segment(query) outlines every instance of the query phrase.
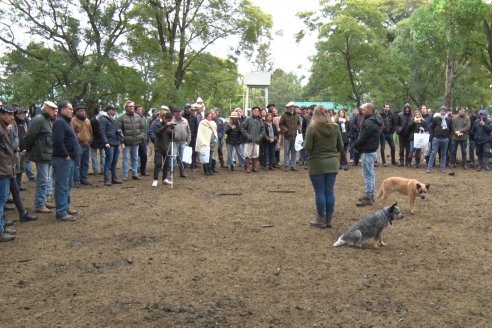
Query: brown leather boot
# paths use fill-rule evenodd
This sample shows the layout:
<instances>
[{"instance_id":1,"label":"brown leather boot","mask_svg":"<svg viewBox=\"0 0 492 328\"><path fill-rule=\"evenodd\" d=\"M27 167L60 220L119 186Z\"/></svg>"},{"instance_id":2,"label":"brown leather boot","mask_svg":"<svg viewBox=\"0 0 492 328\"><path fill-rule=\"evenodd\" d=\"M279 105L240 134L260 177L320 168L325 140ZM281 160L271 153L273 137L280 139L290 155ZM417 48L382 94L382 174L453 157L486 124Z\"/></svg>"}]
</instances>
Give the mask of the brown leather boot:
<instances>
[{"instance_id":1,"label":"brown leather boot","mask_svg":"<svg viewBox=\"0 0 492 328\"><path fill-rule=\"evenodd\" d=\"M258 172L257 168L258 158L252 158L252 172L256 172L254 173Z\"/></svg>"},{"instance_id":2,"label":"brown leather boot","mask_svg":"<svg viewBox=\"0 0 492 328\"><path fill-rule=\"evenodd\" d=\"M246 173L251 173L250 162L250 158L246 158L245 165L245 169Z\"/></svg>"}]
</instances>

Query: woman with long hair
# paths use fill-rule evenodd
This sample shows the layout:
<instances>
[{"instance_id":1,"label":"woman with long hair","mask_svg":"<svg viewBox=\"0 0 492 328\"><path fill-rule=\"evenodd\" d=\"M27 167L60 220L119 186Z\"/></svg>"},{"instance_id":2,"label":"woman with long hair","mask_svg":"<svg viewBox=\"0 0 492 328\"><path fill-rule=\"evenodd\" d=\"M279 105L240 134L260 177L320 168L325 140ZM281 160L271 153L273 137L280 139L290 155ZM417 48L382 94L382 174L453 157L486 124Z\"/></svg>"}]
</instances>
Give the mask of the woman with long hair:
<instances>
[{"instance_id":1,"label":"woman with long hair","mask_svg":"<svg viewBox=\"0 0 492 328\"><path fill-rule=\"evenodd\" d=\"M320 228L331 227L331 222L334 210L335 200L334 186L339 168L338 156L346 157L343 151L343 143L341 134L338 125L333 122L331 117L324 106L318 105L314 110L312 119L306 133L306 138L304 142L304 147L308 152L309 156L308 167L308 172L315 194L315 200L317 211L317 217L315 221L310 221L310 225Z\"/></svg>"},{"instance_id":2,"label":"woman with long hair","mask_svg":"<svg viewBox=\"0 0 492 328\"><path fill-rule=\"evenodd\" d=\"M343 149L342 151L345 155L344 157L340 156L340 168L343 168L344 170L348 170L348 165L347 161L346 156L350 141L349 138L349 120L347 116L346 115L346 111L347 110L343 109L337 112L334 122L338 124L341 133L343 145Z\"/></svg>"}]
</instances>

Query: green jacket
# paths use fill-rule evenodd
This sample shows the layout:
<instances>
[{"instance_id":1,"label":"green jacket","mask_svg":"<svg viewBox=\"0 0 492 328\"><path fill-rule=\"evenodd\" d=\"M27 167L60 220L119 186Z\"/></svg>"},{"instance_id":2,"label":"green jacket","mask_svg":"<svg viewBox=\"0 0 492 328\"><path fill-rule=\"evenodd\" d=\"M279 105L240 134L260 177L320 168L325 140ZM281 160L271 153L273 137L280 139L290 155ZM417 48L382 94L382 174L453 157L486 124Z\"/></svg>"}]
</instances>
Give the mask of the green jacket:
<instances>
[{"instance_id":1,"label":"green jacket","mask_svg":"<svg viewBox=\"0 0 492 328\"><path fill-rule=\"evenodd\" d=\"M53 148L52 133L52 123L47 113L42 112L33 118L24 138L29 160L34 162L51 161Z\"/></svg>"},{"instance_id":2,"label":"green jacket","mask_svg":"<svg viewBox=\"0 0 492 328\"><path fill-rule=\"evenodd\" d=\"M310 125L307 130L304 142L304 147L308 153L308 171L309 175L316 175L328 173L337 173L339 168L339 162L338 153L342 152L343 146L342 138L337 124L321 124L316 127Z\"/></svg>"}]
</instances>

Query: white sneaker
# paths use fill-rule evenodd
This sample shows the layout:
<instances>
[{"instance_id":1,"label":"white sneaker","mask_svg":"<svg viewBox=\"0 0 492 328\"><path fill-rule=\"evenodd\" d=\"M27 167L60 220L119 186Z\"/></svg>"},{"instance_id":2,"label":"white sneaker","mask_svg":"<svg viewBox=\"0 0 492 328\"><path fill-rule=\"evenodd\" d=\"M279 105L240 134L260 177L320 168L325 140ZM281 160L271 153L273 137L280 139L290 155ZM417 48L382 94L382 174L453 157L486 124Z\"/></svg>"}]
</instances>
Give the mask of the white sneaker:
<instances>
[{"instance_id":1,"label":"white sneaker","mask_svg":"<svg viewBox=\"0 0 492 328\"><path fill-rule=\"evenodd\" d=\"M172 185L174 183L172 181L166 178L163 182L168 185Z\"/></svg>"},{"instance_id":2,"label":"white sneaker","mask_svg":"<svg viewBox=\"0 0 492 328\"><path fill-rule=\"evenodd\" d=\"M158 183L158 180L153 180L152 187L157 187Z\"/></svg>"}]
</instances>

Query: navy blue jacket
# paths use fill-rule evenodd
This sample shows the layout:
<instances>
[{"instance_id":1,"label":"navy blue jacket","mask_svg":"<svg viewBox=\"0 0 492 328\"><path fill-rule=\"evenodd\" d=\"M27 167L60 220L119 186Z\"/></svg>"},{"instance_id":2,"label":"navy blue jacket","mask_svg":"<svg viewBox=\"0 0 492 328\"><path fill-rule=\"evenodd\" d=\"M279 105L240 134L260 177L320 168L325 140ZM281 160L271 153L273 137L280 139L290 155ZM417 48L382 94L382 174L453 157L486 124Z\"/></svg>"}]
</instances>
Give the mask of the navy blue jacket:
<instances>
[{"instance_id":1,"label":"navy blue jacket","mask_svg":"<svg viewBox=\"0 0 492 328\"><path fill-rule=\"evenodd\" d=\"M103 115L98 119L100 135L101 140L103 146L107 144L111 146L119 146L122 142L123 138L118 132L119 127L117 122L112 118L107 115Z\"/></svg>"},{"instance_id":2,"label":"navy blue jacket","mask_svg":"<svg viewBox=\"0 0 492 328\"><path fill-rule=\"evenodd\" d=\"M71 119L64 116L60 114L56 119L53 125L52 135L53 145L53 150L52 157L56 157L65 158L69 155L72 160L76 158L78 151L78 146L79 144L73 128L71 125Z\"/></svg>"},{"instance_id":3,"label":"navy blue jacket","mask_svg":"<svg viewBox=\"0 0 492 328\"><path fill-rule=\"evenodd\" d=\"M474 140L476 144L480 145L491 142L492 122L489 118L484 120L485 124L484 126L480 126L480 118L478 118L474 123L472 129L472 130L474 134Z\"/></svg>"}]
</instances>

